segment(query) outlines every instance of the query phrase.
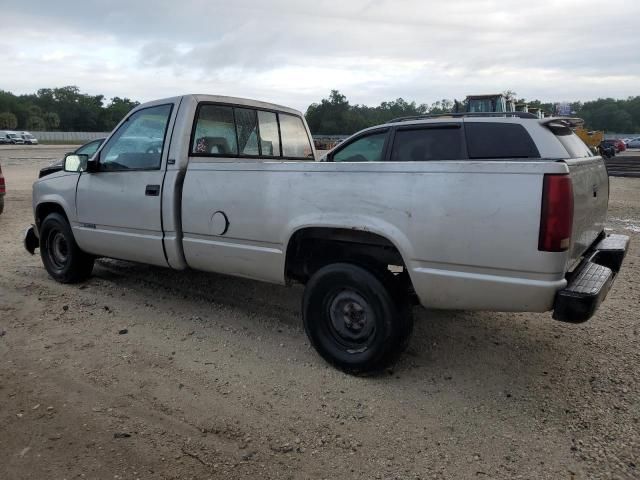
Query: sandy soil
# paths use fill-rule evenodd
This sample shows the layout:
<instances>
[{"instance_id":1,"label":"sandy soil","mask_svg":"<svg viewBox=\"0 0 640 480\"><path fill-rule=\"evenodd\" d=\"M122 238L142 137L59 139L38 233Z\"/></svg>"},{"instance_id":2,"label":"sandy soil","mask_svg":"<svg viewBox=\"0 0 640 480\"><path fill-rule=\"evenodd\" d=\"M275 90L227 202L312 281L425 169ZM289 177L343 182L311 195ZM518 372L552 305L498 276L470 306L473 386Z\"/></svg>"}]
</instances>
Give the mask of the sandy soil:
<instances>
[{"instance_id":1,"label":"sandy soil","mask_svg":"<svg viewBox=\"0 0 640 480\"><path fill-rule=\"evenodd\" d=\"M300 322L301 291L216 275L177 272L114 260L99 260L91 280L80 286L60 285L48 278L38 256L29 256L22 248L22 231L31 221L31 183L39 168L74 147L0 148L0 159L9 188L0 224L0 479L118 478L123 479L333 478L436 479L514 478L543 479L640 478L639 317L640 179L611 179L611 228L631 234L633 244L619 278L600 312L583 326L555 323L548 314L522 314L416 311L416 330L408 351L394 368L376 377L349 377L327 366L308 344Z\"/></svg>"}]
</instances>

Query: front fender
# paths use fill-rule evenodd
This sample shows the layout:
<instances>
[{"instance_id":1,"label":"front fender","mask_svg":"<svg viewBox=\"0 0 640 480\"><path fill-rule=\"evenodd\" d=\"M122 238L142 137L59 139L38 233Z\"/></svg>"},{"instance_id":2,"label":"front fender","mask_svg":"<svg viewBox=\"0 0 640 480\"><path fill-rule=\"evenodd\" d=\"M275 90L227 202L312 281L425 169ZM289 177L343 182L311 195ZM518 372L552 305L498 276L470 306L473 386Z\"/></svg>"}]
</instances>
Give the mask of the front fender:
<instances>
[{"instance_id":1,"label":"front fender","mask_svg":"<svg viewBox=\"0 0 640 480\"><path fill-rule=\"evenodd\" d=\"M44 204L55 204L60 206L64 211L70 224L77 222L76 203L75 205L76 194L76 190L79 174L66 172L58 172L33 183L33 200L34 216L36 216L39 207Z\"/></svg>"}]
</instances>

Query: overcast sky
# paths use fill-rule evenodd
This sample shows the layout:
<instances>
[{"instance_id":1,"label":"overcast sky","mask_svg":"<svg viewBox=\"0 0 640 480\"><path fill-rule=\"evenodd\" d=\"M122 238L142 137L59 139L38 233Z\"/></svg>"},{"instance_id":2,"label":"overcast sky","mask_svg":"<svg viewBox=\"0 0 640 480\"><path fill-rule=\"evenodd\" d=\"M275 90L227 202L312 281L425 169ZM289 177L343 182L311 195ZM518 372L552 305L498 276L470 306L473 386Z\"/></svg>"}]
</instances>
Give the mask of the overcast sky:
<instances>
[{"instance_id":1,"label":"overcast sky","mask_svg":"<svg viewBox=\"0 0 640 480\"><path fill-rule=\"evenodd\" d=\"M461 98L472 93L491 93L512 89L525 98L560 101L640 95L640 1L540 0L347 0L227 0L183 0L35 1L23 2L0 0L0 89L18 93L34 93L38 88L77 85L83 92L124 97L142 101L185 93L208 93L247 97L284 104L304 111L309 104L327 96L331 89L339 89L352 103L375 104L400 97L426 104L444 98Z\"/></svg>"}]
</instances>

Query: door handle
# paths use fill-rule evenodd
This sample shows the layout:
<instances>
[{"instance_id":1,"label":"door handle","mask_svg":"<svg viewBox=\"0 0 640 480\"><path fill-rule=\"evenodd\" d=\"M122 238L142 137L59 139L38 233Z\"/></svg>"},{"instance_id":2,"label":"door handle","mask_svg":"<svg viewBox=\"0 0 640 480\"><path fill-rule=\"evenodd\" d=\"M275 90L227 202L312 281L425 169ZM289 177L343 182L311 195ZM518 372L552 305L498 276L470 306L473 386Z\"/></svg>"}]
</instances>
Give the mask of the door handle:
<instances>
[{"instance_id":1,"label":"door handle","mask_svg":"<svg viewBox=\"0 0 640 480\"><path fill-rule=\"evenodd\" d=\"M145 189L145 195L148 196L159 196L160 190L160 185L147 185Z\"/></svg>"}]
</instances>

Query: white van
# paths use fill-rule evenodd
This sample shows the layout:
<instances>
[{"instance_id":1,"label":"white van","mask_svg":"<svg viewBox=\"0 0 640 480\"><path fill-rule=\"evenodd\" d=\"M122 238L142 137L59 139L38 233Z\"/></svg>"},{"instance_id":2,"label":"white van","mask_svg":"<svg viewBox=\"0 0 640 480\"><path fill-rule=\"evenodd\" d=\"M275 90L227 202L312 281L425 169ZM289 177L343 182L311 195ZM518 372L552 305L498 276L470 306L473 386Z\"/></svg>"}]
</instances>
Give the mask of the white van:
<instances>
[{"instance_id":1,"label":"white van","mask_svg":"<svg viewBox=\"0 0 640 480\"><path fill-rule=\"evenodd\" d=\"M24 144L38 145L38 140L34 135L29 132L25 131L21 131L23 132L18 132L18 133L24 141Z\"/></svg>"},{"instance_id":2,"label":"white van","mask_svg":"<svg viewBox=\"0 0 640 480\"><path fill-rule=\"evenodd\" d=\"M20 133L13 131L0 131L0 137L2 137L3 143L10 144L23 144L26 142L23 138Z\"/></svg>"}]
</instances>

